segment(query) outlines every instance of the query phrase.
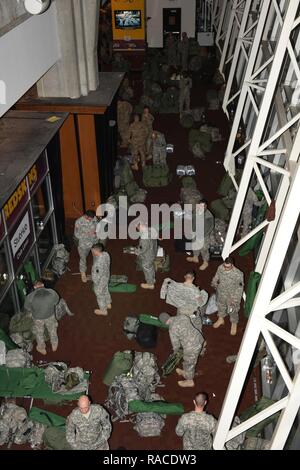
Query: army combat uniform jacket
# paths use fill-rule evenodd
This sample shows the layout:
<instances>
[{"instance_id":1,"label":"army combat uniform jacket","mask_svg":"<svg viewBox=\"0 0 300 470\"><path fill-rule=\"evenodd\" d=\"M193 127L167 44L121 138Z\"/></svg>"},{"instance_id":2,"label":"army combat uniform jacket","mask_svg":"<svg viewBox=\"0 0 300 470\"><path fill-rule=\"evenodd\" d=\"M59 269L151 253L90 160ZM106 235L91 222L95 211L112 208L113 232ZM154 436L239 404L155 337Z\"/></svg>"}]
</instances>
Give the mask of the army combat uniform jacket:
<instances>
[{"instance_id":1,"label":"army combat uniform jacket","mask_svg":"<svg viewBox=\"0 0 300 470\"><path fill-rule=\"evenodd\" d=\"M179 436L183 436L183 450L212 450L212 434L215 432L217 421L213 416L208 414L205 412L199 412L191 411L193 412L186 413L181 416L176 427L176 434Z\"/></svg>"}]
</instances>

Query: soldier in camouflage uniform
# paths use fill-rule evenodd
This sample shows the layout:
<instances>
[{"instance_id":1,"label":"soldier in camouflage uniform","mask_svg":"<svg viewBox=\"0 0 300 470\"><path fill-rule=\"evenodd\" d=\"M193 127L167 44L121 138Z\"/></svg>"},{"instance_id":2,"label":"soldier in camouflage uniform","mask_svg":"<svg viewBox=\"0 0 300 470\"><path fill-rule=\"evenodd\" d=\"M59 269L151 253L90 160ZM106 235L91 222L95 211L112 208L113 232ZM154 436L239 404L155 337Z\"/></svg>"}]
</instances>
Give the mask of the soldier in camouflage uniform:
<instances>
[{"instance_id":1,"label":"soldier in camouflage uniform","mask_svg":"<svg viewBox=\"0 0 300 470\"><path fill-rule=\"evenodd\" d=\"M242 272L234 266L232 258L229 257L225 259L223 264L219 266L211 284L216 290L218 313L218 320L213 325L214 329L224 325L224 318L227 314L230 316L231 328L230 335L236 335L239 317L238 316L242 296L244 287L244 276Z\"/></svg>"},{"instance_id":2,"label":"soldier in camouflage uniform","mask_svg":"<svg viewBox=\"0 0 300 470\"><path fill-rule=\"evenodd\" d=\"M149 145L148 143L149 153L149 157L154 159L153 160L153 164L156 165L162 165L162 166L166 165L166 142L164 134L161 133L157 131L153 131L151 135Z\"/></svg>"},{"instance_id":3,"label":"soldier in camouflage uniform","mask_svg":"<svg viewBox=\"0 0 300 470\"><path fill-rule=\"evenodd\" d=\"M112 428L109 414L101 405L91 404L89 398L86 396L81 396L78 401L78 408L72 411L68 417L66 423L66 437L67 441L74 450L109 450L108 440L111 434Z\"/></svg>"},{"instance_id":4,"label":"soldier in camouflage uniform","mask_svg":"<svg viewBox=\"0 0 300 470\"><path fill-rule=\"evenodd\" d=\"M183 72L179 84L179 88L180 92L179 97L179 103L180 117L181 117L184 110L190 111L190 93L192 86L192 81L190 77L188 76L187 72Z\"/></svg>"},{"instance_id":5,"label":"soldier in camouflage uniform","mask_svg":"<svg viewBox=\"0 0 300 470\"><path fill-rule=\"evenodd\" d=\"M138 114L134 114L134 121L129 127L129 141L131 145L131 148L133 160L132 169L138 171L139 155L142 163L142 168L146 163L146 149L147 129L144 123L141 122Z\"/></svg>"},{"instance_id":6,"label":"soldier in camouflage uniform","mask_svg":"<svg viewBox=\"0 0 300 470\"><path fill-rule=\"evenodd\" d=\"M202 333L202 321L200 316L192 315L186 315L182 314L171 318L166 322L169 326L169 334L174 353L178 352L181 347L183 350L183 369L176 369L177 374L185 379L181 381L178 381L178 385L182 387L194 387L194 374L199 355L203 348L205 342Z\"/></svg>"},{"instance_id":7,"label":"soldier in camouflage uniform","mask_svg":"<svg viewBox=\"0 0 300 470\"><path fill-rule=\"evenodd\" d=\"M182 71L187 71L188 69L189 46L189 40L185 31L182 34L182 40L179 42L178 47L178 52L179 54Z\"/></svg>"},{"instance_id":8,"label":"soldier in camouflage uniform","mask_svg":"<svg viewBox=\"0 0 300 470\"><path fill-rule=\"evenodd\" d=\"M179 420L175 431L178 436L183 436L183 450L211 450L213 441L212 436L215 433L217 421L213 416L206 413L205 409L208 399L208 395L204 392L200 392L195 397L193 401L195 407L193 411L182 415Z\"/></svg>"},{"instance_id":9,"label":"soldier in camouflage uniform","mask_svg":"<svg viewBox=\"0 0 300 470\"><path fill-rule=\"evenodd\" d=\"M112 309L111 302L111 296L109 292L108 286L110 277L110 257L108 253L104 252L104 248L102 244L96 244L92 249L93 258L92 275L93 286L96 297L98 303L99 309L95 309L94 314L107 316L107 309Z\"/></svg>"},{"instance_id":10,"label":"soldier in camouflage uniform","mask_svg":"<svg viewBox=\"0 0 300 470\"><path fill-rule=\"evenodd\" d=\"M87 283L86 269L87 271L87 264L86 259L90 252L93 245L97 243L96 228L98 222L95 211L91 210L87 210L84 215L77 219L75 223L74 237L78 240L78 251L80 259L79 268L81 275L82 282Z\"/></svg>"},{"instance_id":11,"label":"soldier in camouflage uniform","mask_svg":"<svg viewBox=\"0 0 300 470\"><path fill-rule=\"evenodd\" d=\"M142 122L145 126L147 130L146 148L147 156L148 154L147 160L151 159L151 155L149 159L149 157L151 141L151 137L153 130L153 124L154 118L152 114L151 114L148 106L144 106L144 108L142 116Z\"/></svg>"},{"instance_id":12,"label":"soldier in camouflage uniform","mask_svg":"<svg viewBox=\"0 0 300 470\"><path fill-rule=\"evenodd\" d=\"M210 241L210 236L214 228L214 217L211 212L207 208L207 201L204 199L202 199L199 204L196 205L196 209L193 213L193 218L192 222L194 232L196 229L195 218L198 214L200 217L204 210L204 236L203 245L201 249L197 249L193 250L193 257L188 257L187 260L189 262L199 263L199 255L201 254L202 259L203 263L199 268L201 271L205 270L208 266L210 257L209 253Z\"/></svg>"},{"instance_id":13,"label":"soldier in camouflage uniform","mask_svg":"<svg viewBox=\"0 0 300 470\"><path fill-rule=\"evenodd\" d=\"M146 282L141 284L141 287L145 289L154 289L155 281L155 264L154 262L157 255L157 232L152 228L141 222L137 227L137 229L140 233L140 238L138 247L136 249L136 254L139 258L140 263L142 267Z\"/></svg>"},{"instance_id":14,"label":"soldier in camouflage uniform","mask_svg":"<svg viewBox=\"0 0 300 470\"><path fill-rule=\"evenodd\" d=\"M168 66L173 67L177 67L177 56L176 43L174 37L172 33L169 33L166 40L166 50L167 60Z\"/></svg>"},{"instance_id":15,"label":"soldier in camouflage uniform","mask_svg":"<svg viewBox=\"0 0 300 470\"><path fill-rule=\"evenodd\" d=\"M117 104L117 113L118 125L118 129L121 139L121 147L127 148L126 147L128 146L129 134L130 117L133 109L131 104L128 102L119 100Z\"/></svg>"},{"instance_id":16,"label":"soldier in camouflage uniform","mask_svg":"<svg viewBox=\"0 0 300 470\"><path fill-rule=\"evenodd\" d=\"M36 338L37 344L36 349L40 354L45 355L47 354L44 334L47 327L53 352L57 351L58 345L58 340L57 331L58 323L55 316L55 308L59 301L59 295L52 289L46 289L42 281L36 281L34 285L34 290L29 294L26 297L24 305L24 309L25 313L31 313L33 320L33 332Z\"/></svg>"},{"instance_id":17,"label":"soldier in camouflage uniform","mask_svg":"<svg viewBox=\"0 0 300 470\"><path fill-rule=\"evenodd\" d=\"M265 200L260 201L254 191L250 186L245 200L245 201L242 213L242 223L243 227L241 235L241 237L245 237L249 231L249 226L251 225L252 221L252 215L253 207L254 205L258 207L262 206L265 202Z\"/></svg>"}]
</instances>

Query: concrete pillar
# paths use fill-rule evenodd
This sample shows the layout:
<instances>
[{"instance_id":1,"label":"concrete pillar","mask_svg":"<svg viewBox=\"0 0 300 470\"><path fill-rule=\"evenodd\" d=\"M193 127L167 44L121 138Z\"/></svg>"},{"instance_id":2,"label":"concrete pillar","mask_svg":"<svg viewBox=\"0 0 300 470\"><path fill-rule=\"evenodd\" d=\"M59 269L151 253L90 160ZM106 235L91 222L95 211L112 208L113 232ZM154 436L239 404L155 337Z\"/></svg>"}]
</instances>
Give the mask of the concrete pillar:
<instances>
[{"instance_id":1,"label":"concrete pillar","mask_svg":"<svg viewBox=\"0 0 300 470\"><path fill-rule=\"evenodd\" d=\"M98 66L97 49L99 22L100 0L55 0L57 20L57 33L59 38L61 54L61 60L47 72L37 84L39 97L61 97L78 98L86 95L91 91L97 89L99 83L98 74Z\"/></svg>"}]
</instances>

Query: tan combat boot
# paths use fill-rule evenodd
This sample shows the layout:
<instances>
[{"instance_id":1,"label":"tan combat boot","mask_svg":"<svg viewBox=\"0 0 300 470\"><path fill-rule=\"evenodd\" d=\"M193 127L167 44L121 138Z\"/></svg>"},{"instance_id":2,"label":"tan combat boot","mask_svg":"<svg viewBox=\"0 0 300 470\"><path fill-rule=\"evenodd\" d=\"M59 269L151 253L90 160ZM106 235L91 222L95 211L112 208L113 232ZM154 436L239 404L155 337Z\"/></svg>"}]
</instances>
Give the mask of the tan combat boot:
<instances>
[{"instance_id":1,"label":"tan combat boot","mask_svg":"<svg viewBox=\"0 0 300 470\"><path fill-rule=\"evenodd\" d=\"M81 279L83 283L87 283L87 277L86 273L82 272L81 275Z\"/></svg>"},{"instance_id":2,"label":"tan combat boot","mask_svg":"<svg viewBox=\"0 0 300 470\"><path fill-rule=\"evenodd\" d=\"M156 287L154 285L145 283L142 283L141 286L143 289L148 289L152 290Z\"/></svg>"},{"instance_id":3,"label":"tan combat boot","mask_svg":"<svg viewBox=\"0 0 300 470\"><path fill-rule=\"evenodd\" d=\"M184 376L184 370L179 368L176 368L176 373L181 376Z\"/></svg>"},{"instance_id":4,"label":"tan combat boot","mask_svg":"<svg viewBox=\"0 0 300 470\"><path fill-rule=\"evenodd\" d=\"M37 345L36 350L36 351L43 355L46 355L47 354L46 349L40 349Z\"/></svg>"},{"instance_id":5,"label":"tan combat boot","mask_svg":"<svg viewBox=\"0 0 300 470\"><path fill-rule=\"evenodd\" d=\"M181 387L194 387L195 385L193 380L184 380L182 381L178 381L178 385Z\"/></svg>"},{"instance_id":6,"label":"tan combat boot","mask_svg":"<svg viewBox=\"0 0 300 470\"><path fill-rule=\"evenodd\" d=\"M194 257L187 257L186 259L188 262L199 263L199 260L197 256L192 256Z\"/></svg>"},{"instance_id":7,"label":"tan combat boot","mask_svg":"<svg viewBox=\"0 0 300 470\"><path fill-rule=\"evenodd\" d=\"M237 323L231 323L231 328L230 335L235 336L237 333Z\"/></svg>"},{"instance_id":8,"label":"tan combat boot","mask_svg":"<svg viewBox=\"0 0 300 470\"><path fill-rule=\"evenodd\" d=\"M219 317L217 321L213 324L213 328L218 328L223 325L225 324L225 322L223 318L221 317Z\"/></svg>"},{"instance_id":9,"label":"tan combat boot","mask_svg":"<svg viewBox=\"0 0 300 470\"><path fill-rule=\"evenodd\" d=\"M138 171L139 168L137 163L136 163L131 166L132 170L137 171Z\"/></svg>"},{"instance_id":10,"label":"tan combat boot","mask_svg":"<svg viewBox=\"0 0 300 470\"><path fill-rule=\"evenodd\" d=\"M199 268L200 271L202 271L206 270L209 265L210 264L206 261L205 260Z\"/></svg>"},{"instance_id":11,"label":"tan combat boot","mask_svg":"<svg viewBox=\"0 0 300 470\"><path fill-rule=\"evenodd\" d=\"M57 351L58 347L58 343L54 345L52 345L52 351L55 352Z\"/></svg>"},{"instance_id":12,"label":"tan combat boot","mask_svg":"<svg viewBox=\"0 0 300 470\"><path fill-rule=\"evenodd\" d=\"M107 316L108 314L109 313L105 310L95 309L94 312L96 315L101 316Z\"/></svg>"},{"instance_id":13,"label":"tan combat boot","mask_svg":"<svg viewBox=\"0 0 300 470\"><path fill-rule=\"evenodd\" d=\"M112 304L108 304L110 305L107 305L107 309L112 309Z\"/></svg>"}]
</instances>

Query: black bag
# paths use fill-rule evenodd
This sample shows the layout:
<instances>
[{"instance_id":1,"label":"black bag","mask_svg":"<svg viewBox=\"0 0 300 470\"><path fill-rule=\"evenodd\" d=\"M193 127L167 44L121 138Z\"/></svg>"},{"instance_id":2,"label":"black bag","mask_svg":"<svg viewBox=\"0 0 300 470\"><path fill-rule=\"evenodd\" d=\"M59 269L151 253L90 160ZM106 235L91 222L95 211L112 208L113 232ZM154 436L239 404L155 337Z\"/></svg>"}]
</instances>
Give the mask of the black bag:
<instances>
[{"instance_id":1,"label":"black bag","mask_svg":"<svg viewBox=\"0 0 300 470\"><path fill-rule=\"evenodd\" d=\"M158 328L156 326L142 323L140 323L138 327L136 335L136 339L139 345L143 348L147 349L156 347L157 341L158 332Z\"/></svg>"}]
</instances>

